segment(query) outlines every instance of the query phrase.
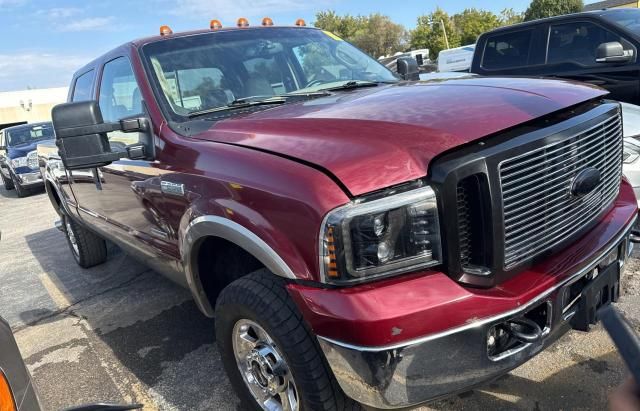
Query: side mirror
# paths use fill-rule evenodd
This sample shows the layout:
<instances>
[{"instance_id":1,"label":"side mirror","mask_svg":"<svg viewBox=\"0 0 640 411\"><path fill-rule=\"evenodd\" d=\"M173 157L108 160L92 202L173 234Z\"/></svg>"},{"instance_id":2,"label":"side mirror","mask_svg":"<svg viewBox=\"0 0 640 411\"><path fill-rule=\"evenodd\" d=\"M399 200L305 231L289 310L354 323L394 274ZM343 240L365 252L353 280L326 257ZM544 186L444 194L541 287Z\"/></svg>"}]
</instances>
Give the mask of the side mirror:
<instances>
[{"instance_id":1,"label":"side mirror","mask_svg":"<svg viewBox=\"0 0 640 411\"><path fill-rule=\"evenodd\" d=\"M59 150L59 154L66 168L72 170L105 166L127 155L127 152L112 152L107 133L113 131L133 132L140 131L146 131L148 127L146 120L139 118L123 120L117 123L104 123L100 109L97 101L85 101L83 102L66 103L55 106L52 110L52 119L56 137L56 144Z\"/></svg>"},{"instance_id":2,"label":"side mirror","mask_svg":"<svg viewBox=\"0 0 640 411\"><path fill-rule=\"evenodd\" d=\"M413 58L409 57L402 57L397 59L397 73L402 76L403 79L408 80L419 80L419 70L417 61Z\"/></svg>"},{"instance_id":3,"label":"side mirror","mask_svg":"<svg viewBox=\"0 0 640 411\"><path fill-rule=\"evenodd\" d=\"M628 54L626 54L623 45L619 42L607 42L599 45L596 50L596 62L601 63L607 63L618 62L618 63L630 61L632 56Z\"/></svg>"}]
</instances>

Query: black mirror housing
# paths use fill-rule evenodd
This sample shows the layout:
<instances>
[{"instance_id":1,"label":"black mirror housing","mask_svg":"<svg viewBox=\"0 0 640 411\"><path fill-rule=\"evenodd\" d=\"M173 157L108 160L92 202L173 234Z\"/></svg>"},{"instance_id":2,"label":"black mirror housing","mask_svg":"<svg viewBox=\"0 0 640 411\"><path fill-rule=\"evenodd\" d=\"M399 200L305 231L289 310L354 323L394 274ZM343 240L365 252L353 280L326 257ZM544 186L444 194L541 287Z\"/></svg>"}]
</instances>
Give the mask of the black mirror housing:
<instances>
[{"instance_id":1,"label":"black mirror housing","mask_svg":"<svg viewBox=\"0 0 640 411\"><path fill-rule=\"evenodd\" d=\"M408 80L419 80L419 70L418 63L415 58L407 57L402 57L397 59L397 70L398 74L402 76L403 79Z\"/></svg>"},{"instance_id":2,"label":"black mirror housing","mask_svg":"<svg viewBox=\"0 0 640 411\"><path fill-rule=\"evenodd\" d=\"M66 103L55 106L52 110L52 119L60 156L66 168L71 170L76 169L99 167L107 165L120 158L120 154L112 152L106 132L114 130L111 124L104 124L98 103L94 101L79 102Z\"/></svg>"},{"instance_id":3,"label":"black mirror housing","mask_svg":"<svg viewBox=\"0 0 640 411\"><path fill-rule=\"evenodd\" d=\"M607 42L599 45L596 50L596 62L600 63L623 62L628 62L632 57L626 54L623 45L619 42Z\"/></svg>"}]
</instances>

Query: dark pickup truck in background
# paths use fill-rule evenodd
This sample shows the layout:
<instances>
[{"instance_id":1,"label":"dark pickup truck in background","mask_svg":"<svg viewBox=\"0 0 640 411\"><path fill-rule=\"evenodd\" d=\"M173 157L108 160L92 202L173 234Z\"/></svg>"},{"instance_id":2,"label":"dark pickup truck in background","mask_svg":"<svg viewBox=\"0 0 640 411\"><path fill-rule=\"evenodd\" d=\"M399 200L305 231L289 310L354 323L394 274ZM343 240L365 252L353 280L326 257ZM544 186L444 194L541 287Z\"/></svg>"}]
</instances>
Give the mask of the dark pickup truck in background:
<instances>
[{"instance_id":1,"label":"dark pickup truck in background","mask_svg":"<svg viewBox=\"0 0 640 411\"><path fill-rule=\"evenodd\" d=\"M127 43L88 63L74 75L67 104L56 106L52 112L60 158L42 152L47 193L62 222L74 259L85 268L106 261L106 239L188 289L204 315L215 316L216 339L224 367L237 394L253 410L330 410L355 408L358 402L378 408L401 408L468 389L506 373L533 357L571 328L587 331L595 320L594 309L618 300L620 279L631 249L629 239L638 209L632 187L622 176L622 117L619 103L611 102L600 88L559 81L535 79L465 78L429 82L405 81L418 75L405 60L398 63L402 81L374 60L331 33L308 27L275 27L268 18L257 28L240 18L237 27L223 28L214 20L210 29L175 34L164 25L160 35Z\"/></svg>"},{"instance_id":2,"label":"dark pickup truck in background","mask_svg":"<svg viewBox=\"0 0 640 411\"><path fill-rule=\"evenodd\" d=\"M609 98L633 104L640 104L640 60L638 56L640 48L640 9L609 9L572 14L532 21L504 27L482 34L478 39L471 68L472 73L488 76L550 77L571 79L603 87L610 92Z\"/></svg>"}]
</instances>

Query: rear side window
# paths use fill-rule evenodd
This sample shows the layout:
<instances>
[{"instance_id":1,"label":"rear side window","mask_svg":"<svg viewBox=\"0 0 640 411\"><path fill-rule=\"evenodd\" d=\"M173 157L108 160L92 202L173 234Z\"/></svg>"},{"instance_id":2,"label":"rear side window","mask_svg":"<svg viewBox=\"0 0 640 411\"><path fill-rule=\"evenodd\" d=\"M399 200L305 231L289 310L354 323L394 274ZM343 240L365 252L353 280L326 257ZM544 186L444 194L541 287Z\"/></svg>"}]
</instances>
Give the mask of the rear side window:
<instances>
[{"instance_id":1,"label":"rear side window","mask_svg":"<svg viewBox=\"0 0 640 411\"><path fill-rule=\"evenodd\" d=\"M92 96L92 92L94 79L95 75L94 70L92 70L85 73L76 79L76 81L72 98L72 102L82 101L86 101L91 100Z\"/></svg>"},{"instance_id":2,"label":"rear side window","mask_svg":"<svg viewBox=\"0 0 640 411\"><path fill-rule=\"evenodd\" d=\"M633 54L634 50L630 43L614 33L598 25L588 22L577 22L568 24L554 25L550 27L549 39L547 55L547 64L562 63L572 63L582 66L596 66L596 50L600 44L610 42L620 42L624 47L627 53Z\"/></svg>"},{"instance_id":3,"label":"rear side window","mask_svg":"<svg viewBox=\"0 0 640 411\"><path fill-rule=\"evenodd\" d=\"M490 36L487 39L481 67L491 70L513 68L527 65L529 59L533 30L524 30L526 31L512 32Z\"/></svg>"}]
</instances>

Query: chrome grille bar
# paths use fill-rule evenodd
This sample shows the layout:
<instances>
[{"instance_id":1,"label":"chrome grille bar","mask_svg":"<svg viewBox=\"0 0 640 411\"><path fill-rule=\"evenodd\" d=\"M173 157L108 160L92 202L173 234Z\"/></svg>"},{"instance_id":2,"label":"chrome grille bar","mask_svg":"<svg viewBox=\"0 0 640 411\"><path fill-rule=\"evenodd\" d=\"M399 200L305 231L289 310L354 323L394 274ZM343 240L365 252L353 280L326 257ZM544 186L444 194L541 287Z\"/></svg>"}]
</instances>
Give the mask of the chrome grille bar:
<instances>
[{"instance_id":1,"label":"chrome grille bar","mask_svg":"<svg viewBox=\"0 0 640 411\"><path fill-rule=\"evenodd\" d=\"M587 225L615 200L618 194L622 170L622 126L620 113L617 112L589 128L571 133L565 138L502 161L499 166L499 174L502 193L505 250L504 269L510 269L564 241ZM572 196L570 192L573 180L577 174L586 168L597 168L601 174L601 180L594 190L586 196L578 198Z\"/></svg>"}]
</instances>

